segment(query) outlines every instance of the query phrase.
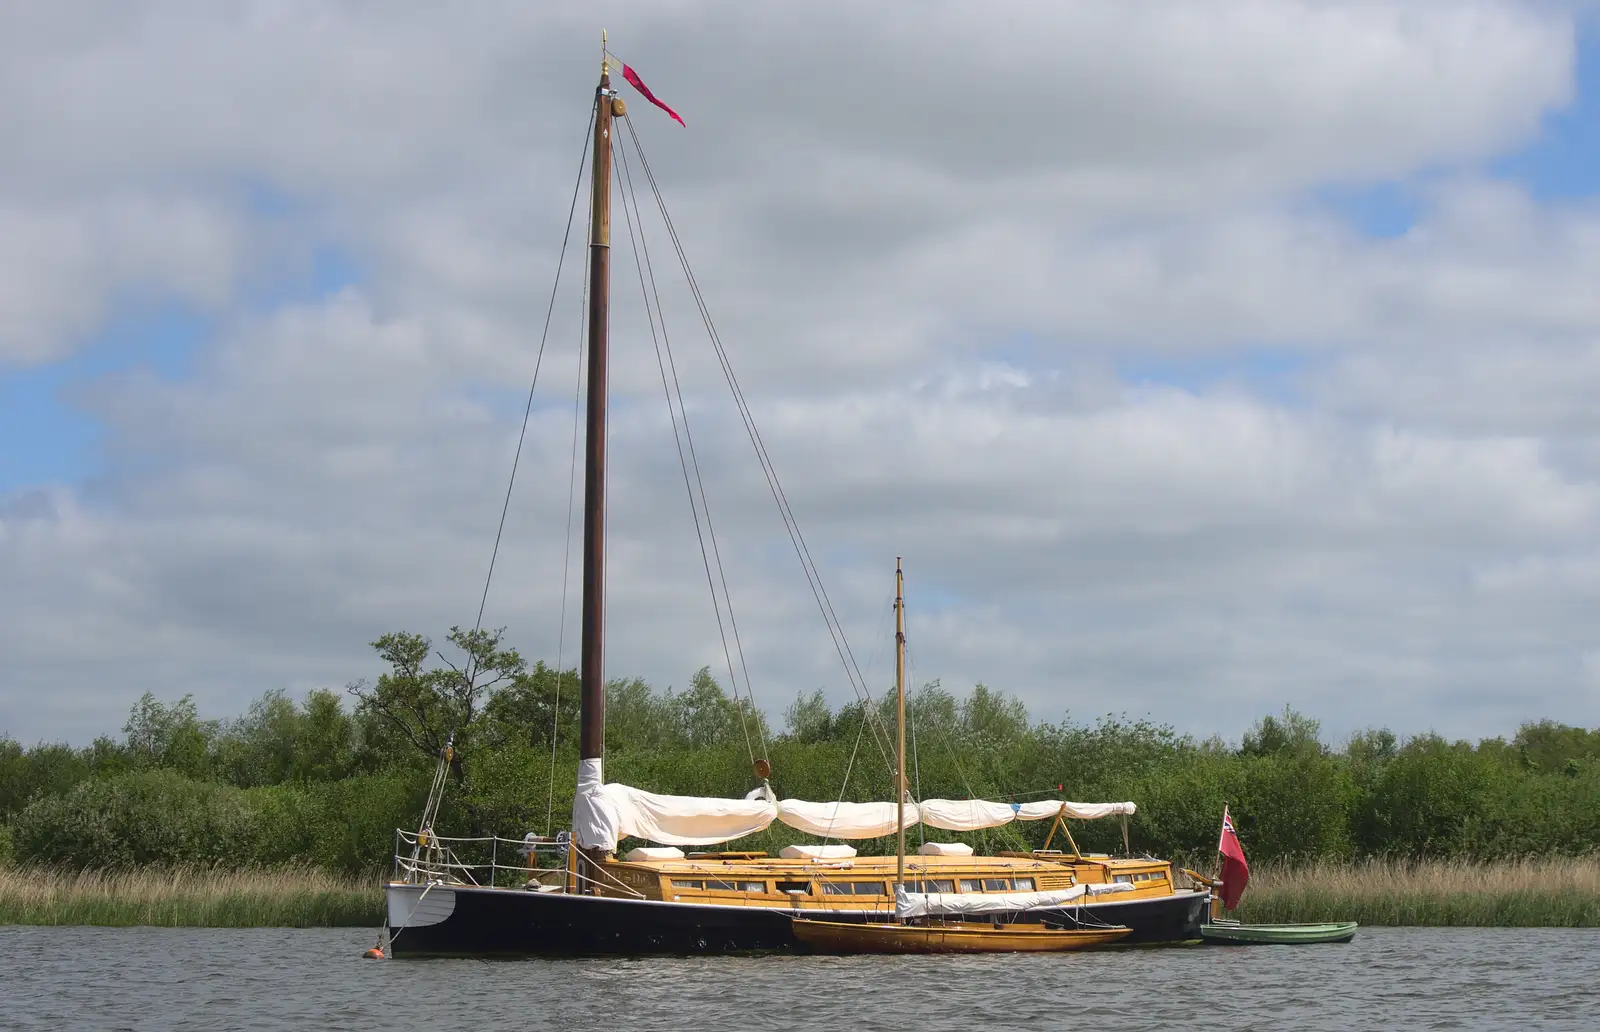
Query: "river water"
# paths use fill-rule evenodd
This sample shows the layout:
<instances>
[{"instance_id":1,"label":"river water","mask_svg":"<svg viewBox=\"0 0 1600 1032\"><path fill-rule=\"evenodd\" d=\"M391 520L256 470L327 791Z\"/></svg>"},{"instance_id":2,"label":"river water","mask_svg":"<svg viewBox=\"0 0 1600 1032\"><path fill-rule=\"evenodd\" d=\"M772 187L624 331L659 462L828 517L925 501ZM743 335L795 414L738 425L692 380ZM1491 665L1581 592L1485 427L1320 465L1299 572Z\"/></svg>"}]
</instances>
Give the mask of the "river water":
<instances>
[{"instance_id":1,"label":"river water","mask_svg":"<svg viewBox=\"0 0 1600 1032\"><path fill-rule=\"evenodd\" d=\"M237 930L46 928L0 926L0 1028L118 1030L434 1030L524 1029L899 1030L1051 1029L1075 1025L1103 1030L1186 1029L1408 1030L1413 1029L1600 1029L1600 930L1518 929L1362 929L1349 945L1239 948L1199 947L1132 948L1073 954L863 958L757 957L482 961L361 959L373 935L355 930Z\"/></svg>"}]
</instances>

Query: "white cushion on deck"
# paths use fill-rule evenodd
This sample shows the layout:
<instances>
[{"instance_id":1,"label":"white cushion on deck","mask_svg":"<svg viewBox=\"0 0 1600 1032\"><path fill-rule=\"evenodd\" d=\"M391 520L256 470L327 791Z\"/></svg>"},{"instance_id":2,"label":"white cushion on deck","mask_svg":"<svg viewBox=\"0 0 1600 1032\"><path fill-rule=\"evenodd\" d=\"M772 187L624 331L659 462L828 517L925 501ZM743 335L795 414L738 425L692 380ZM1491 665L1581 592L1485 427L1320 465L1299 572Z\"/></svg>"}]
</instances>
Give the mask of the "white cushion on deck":
<instances>
[{"instance_id":1,"label":"white cushion on deck","mask_svg":"<svg viewBox=\"0 0 1600 1032\"><path fill-rule=\"evenodd\" d=\"M681 849L674 847L636 847L625 855L624 860L630 862L681 859L686 856Z\"/></svg>"},{"instance_id":2,"label":"white cushion on deck","mask_svg":"<svg viewBox=\"0 0 1600 1032\"><path fill-rule=\"evenodd\" d=\"M783 847L780 852L781 858L794 859L843 859L857 856L857 851L854 847L844 844L808 845L795 844Z\"/></svg>"}]
</instances>

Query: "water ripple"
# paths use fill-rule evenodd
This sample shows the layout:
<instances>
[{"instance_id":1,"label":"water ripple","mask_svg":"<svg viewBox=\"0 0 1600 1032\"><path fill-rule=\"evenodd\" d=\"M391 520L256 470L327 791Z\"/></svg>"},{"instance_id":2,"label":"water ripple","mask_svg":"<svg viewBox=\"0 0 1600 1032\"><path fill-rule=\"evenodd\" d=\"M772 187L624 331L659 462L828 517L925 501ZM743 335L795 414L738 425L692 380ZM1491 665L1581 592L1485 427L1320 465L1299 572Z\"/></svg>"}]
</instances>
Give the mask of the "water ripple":
<instances>
[{"instance_id":1,"label":"water ripple","mask_svg":"<svg viewBox=\"0 0 1600 1032\"><path fill-rule=\"evenodd\" d=\"M1562 1030L1600 1028L1600 931L1563 929L1363 929L1353 944L1290 948L1144 948L1061 955L830 958L764 957L477 961L367 961L359 957L373 936L358 930L217 930L0 927L0 1028L26 1030L327 1030L534 1028L591 1029L792 1029L1036 1030L1072 1024L1119 1029L1290 1029L1325 1032L1388 1028Z\"/></svg>"}]
</instances>

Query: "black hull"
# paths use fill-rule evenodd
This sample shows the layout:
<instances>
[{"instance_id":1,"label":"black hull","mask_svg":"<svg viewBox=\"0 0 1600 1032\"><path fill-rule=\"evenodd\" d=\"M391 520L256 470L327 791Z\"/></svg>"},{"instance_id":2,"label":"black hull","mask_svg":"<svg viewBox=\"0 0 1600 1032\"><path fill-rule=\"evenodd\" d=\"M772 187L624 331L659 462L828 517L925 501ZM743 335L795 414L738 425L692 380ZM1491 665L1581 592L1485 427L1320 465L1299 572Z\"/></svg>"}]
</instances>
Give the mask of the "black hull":
<instances>
[{"instance_id":1,"label":"black hull","mask_svg":"<svg viewBox=\"0 0 1600 1032\"><path fill-rule=\"evenodd\" d=\"M627 900L475 887L432 887L418 904L420 885L390 888L390 956L549 956L807 952L791 931L792 910ZM1127 943L1175 942L1197 939L1207 900L1205 894L1186 894L1150 899L1106 902L1042 913L1048 923L1066 926L1126 925L1134 929ZM827 920L861 920L870 915L859 912L806 911L804 916Z\"/></svg>"},{"instance_id":2,"label":"black hull","mask_svg":"<svg viewBox=\"0 0 1600 1032\"><path fill-rule=\"evenodd\" d=\"M1203 893L1187 893L1179 895L1091 904L1081 907L1042 911L1046 923L1069 928L1092 928L1108 924L1129 926L1133 931L1117 945L1190 942L1200 939L1200 926L1206 914L1210 896Z\"/></svg>"}]
</instances>

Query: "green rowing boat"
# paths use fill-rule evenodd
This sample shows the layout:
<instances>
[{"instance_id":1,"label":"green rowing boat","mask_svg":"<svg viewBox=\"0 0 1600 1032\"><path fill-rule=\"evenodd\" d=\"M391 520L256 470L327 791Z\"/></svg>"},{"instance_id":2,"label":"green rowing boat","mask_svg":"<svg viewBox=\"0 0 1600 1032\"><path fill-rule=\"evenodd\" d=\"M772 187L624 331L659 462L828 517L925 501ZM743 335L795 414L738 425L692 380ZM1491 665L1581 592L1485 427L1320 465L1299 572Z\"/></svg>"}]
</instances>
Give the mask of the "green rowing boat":
<instances>
[{"instance_id":1,"label":"green rowing boat","mask_svg":"<svg viewBox=\"0 0 1600 1032\"><path fill-rule=\"evenodd\" d=\"M1271 945L1342 943L1352 941L1358 926L1357 922L1344 922L1313 924L1245 924L1229 921L1204 923L1200 929L1203 941L1208 944L1225 945Z\"/></svg>"}]
</instances>

